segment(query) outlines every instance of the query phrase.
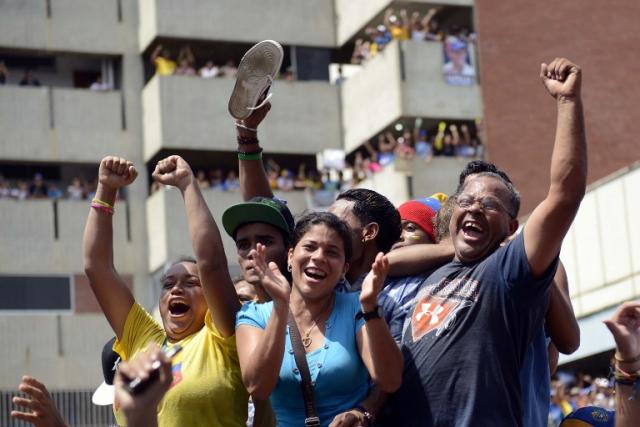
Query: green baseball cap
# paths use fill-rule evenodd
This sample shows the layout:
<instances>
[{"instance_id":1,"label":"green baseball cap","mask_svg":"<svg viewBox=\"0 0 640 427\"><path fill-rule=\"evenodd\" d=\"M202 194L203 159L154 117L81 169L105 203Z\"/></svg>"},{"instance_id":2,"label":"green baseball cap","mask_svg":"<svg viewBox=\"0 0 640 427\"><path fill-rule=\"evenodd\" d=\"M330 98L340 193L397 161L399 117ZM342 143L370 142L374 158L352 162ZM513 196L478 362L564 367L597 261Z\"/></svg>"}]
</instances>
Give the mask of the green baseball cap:
<instances>
[{"instance_id":1,"label":"green baseball cap","mask_svg":"<svg viewBox=\"0 0 640 427\"><path fill-rule=\"evenodd\" d=\"M235 239L235 233L240 226L250 223L263 223L271 225L277 228L290 237L292 234L294 226L294 219L289 209L284 202L274 198L259 197L255 197L246 202L237 204L230 207L223 213L222 222L224 228L228 235Z\"/></svg>"}]
</instances>

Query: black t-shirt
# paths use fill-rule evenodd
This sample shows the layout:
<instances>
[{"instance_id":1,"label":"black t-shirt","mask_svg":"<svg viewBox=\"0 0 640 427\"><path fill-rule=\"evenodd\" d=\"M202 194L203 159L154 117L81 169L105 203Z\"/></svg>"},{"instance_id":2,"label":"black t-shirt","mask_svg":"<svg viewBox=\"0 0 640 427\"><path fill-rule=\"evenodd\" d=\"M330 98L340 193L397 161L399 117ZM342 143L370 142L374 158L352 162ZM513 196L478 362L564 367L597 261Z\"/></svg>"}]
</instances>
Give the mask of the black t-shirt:
<instances>
[{"instance_id":1,"label":"black t-shirt","mask_svg":"<svg viewBox=\"0 0 640 427\"><path fill-rule=\"evenodd\" d=\"M435 271L424 283L416 297L405 326L402 344L404 363L403 384L390 403L390 421L384 425L451 427L470 426L522 426L520 367L532 337L542 326L547 306L548 290L557 266L556 260L541 278L533 279L524 248L523 232L517 238L478 263L469 265L452 262Z\"/></svg>"}]
</instances>

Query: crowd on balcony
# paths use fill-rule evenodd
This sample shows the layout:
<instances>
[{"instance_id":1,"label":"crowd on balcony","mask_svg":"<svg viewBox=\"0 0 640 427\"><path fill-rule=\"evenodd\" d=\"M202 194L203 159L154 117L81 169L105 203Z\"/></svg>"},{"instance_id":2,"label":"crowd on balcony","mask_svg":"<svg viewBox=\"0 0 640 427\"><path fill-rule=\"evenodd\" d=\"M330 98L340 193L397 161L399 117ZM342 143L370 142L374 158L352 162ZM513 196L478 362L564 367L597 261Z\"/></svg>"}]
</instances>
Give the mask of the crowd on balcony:
<instances>
[{"instance_id":1,"label":"crowd on balcony","mask_svg":"<svg viewBox=\"0 0 640 427\"><path fill-rule=\"evenodd\" d=\"M164 76L169 75L199 76L203 78L226 77L231 77L235 78L237 70L236 62L231 58L223 65L218 65L210 60L206 61L198 70L197 67L196 59L191 49L188 45L182 47L179 51L177 58L174 60L169 50L159 44L154 50L151 55L151 61L154 65L156 74Z\"/></svg>"},{"instance_id":2,"label":"crowd on balcony","mask_svg":"<svg viewBox=\"0 0 640 427\"><path fill-rule=\"evenodd\" d=\"M272 190L283 191L303 190L308 189L316 190L324 187L328 176L323 176L315 170L310 170L306 163L301 163L298 167L296 172L292 169L280 166L274 159L270 158L265 160L265 168L269 180L269 184ZM238 174L235 169L226 170L222 168L206 170L201 169L196 171L195 174L198 185L201 189L212 189L218 191L237 192L241 189ZM151 183L151 194L163 187L156 182Z\"/></svg>"},{"instance_id":3,"label":"crowd on balcony","mask_svg":"<svg viewBox=\"0 0 640 427\"><path fill-rule=\"evenodd\" d=\"M394 10L390 8L385 11L382 23L365 28L365 38L359 38L355 41L355 45L351 60L351 64L361 64L372 58L384 49L387 44L394 40L434 41L439 42L456 40L465 44L476 40L476 35L469 28L453 25L446 27L442 26L437 18L439 10L433 7L423 16L417 11L409 15L406 9L402 9L396 14Z\"/></svg>"},{"instance_id":4,"label":"crowd on balcony","mask_svg":"<svg viewBox=\"0 0 640 427\"><path fill-rule=\"evenodd\" d=\"M41 86L40 80L36 77L31 69L26 69L23 76L19 82L19 86L33 86L37 87ZM8 82L10 74L9 70L6 65L4 61L0 61L0 85L4 85Z\"/></svg>"},{"instance_id":5,"label":"crowd on balcony","mask_svg":"<svg viewBox=\"0 0 640 427\"><path fill-rule=\"evenodd\" d=\"M367 140L363 145L363 150L356 151L352 164L355 184L382 170L387 166L394 163L399 159L408 161L418 158L430 163L434 156L455 157L464 159L475 158L482 158L484 154L484 147L480 138L481 128L481 122L477 121L473 130L466 124L448 124L444 121L439 123L436 131L431 133L421 127L422 123L418 118L412 128L403 128L401 136L397 136L391 131L386 131L379 134L373 144Z\"/></svg>"},{"instance_id":6,"label":"crowd on balcony","mask_svg":"<svg viewBox=\"0 0 640 427\"><path fill-rule=\"evenodd\" d=\"M73 178L67 185L58 181L50 180L45 180L41 173L36 173L32 180L17 179L19 180L9 180L0 175L0 199L12 199L16 200L37 199L55 199L84 200L91 199L95 194L97 184L96 182L77 177Z\"/></svg>"},{"instance_id":7,"label":"crowd on balcony","mask_svg":"<svg viewBox=\"0 0 640 427\"><path fill-rule=\"evenodd\" d=\"M198 76L204 79L226 77L235 78L237 71L236 61L233 59L228 59L223 65L217 64L209 58L205 61L197 61L190 46L186 45L181 48L175 61L169 50L159 44L152 53L150 58L155 69L155 73L162 76L172 75L193 76ZM279 76L282 80L293 80L293 72L290 66L286 72Z\"/></svg>"}]
</instances>

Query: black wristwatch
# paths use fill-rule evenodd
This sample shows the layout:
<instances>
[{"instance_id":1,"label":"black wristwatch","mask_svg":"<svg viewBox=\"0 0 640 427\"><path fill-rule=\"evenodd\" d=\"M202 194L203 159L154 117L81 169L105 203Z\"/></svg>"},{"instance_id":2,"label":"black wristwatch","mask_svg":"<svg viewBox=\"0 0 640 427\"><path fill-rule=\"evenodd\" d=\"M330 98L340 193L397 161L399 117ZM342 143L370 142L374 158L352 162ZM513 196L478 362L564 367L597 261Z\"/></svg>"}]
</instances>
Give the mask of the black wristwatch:
<instances>
[{"instance_id":1,"label":"black wristwatch","mask_svg":"<svg viewBox=\"0 0 640 427\"><path fill-rule=\"evenodd\" d=\"M361 311L356 314L355 318L358 320L362 318L366 321L373 319L380 318L382 317L382 311L380 307L381 306L377 306L371 311L367 312L363 312Z\"/></svg>"}]
</instances>

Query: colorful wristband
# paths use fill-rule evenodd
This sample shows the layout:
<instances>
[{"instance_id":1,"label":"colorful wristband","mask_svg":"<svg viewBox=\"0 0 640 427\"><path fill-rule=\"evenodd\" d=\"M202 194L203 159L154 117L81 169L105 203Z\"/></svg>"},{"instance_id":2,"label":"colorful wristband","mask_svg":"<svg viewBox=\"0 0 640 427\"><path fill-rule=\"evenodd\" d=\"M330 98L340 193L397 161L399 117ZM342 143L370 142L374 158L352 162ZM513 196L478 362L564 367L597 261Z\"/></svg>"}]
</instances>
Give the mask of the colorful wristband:
<instances>
[{"instance_id":1,"label":"colorful wristband","mask_svg":"<svg viewBox=\"0 0 640 427\"><path fill-rule=\"evenodd\" d=\"M101 211L109 215L113 215L114 213L114 209L112 208L107 207L98 203L94 203L92 202L90 206L95 209L99 211Z\"/></svg>"},{"instance_id":2,"label":"colorful wristband","mask_svg":"<svg viewBox=\"0 0 640 427\"><path fill-rule=\"evenodd\" d=\"M262 148L258 149L258 150L250 152L245 152L239 151L237 152L239 161L240 160L261 160L262 158Z\"/></svg>"},{"instance_id":3,"label":"colorful wristband","mask_svg":"<svg viewBox=\"0 0 640 427\"><path fill-rule=\"evenodd\" d=\"M113 210L114 208L114 206L97 198L93 198L91 202L91 203L95 203L105 207Z\"/></svg>"}]
</instances>

